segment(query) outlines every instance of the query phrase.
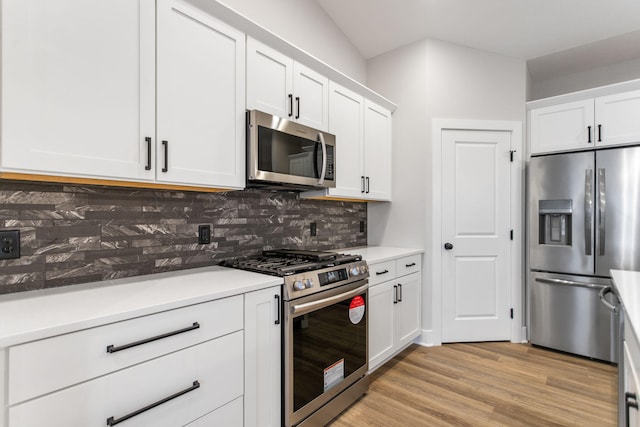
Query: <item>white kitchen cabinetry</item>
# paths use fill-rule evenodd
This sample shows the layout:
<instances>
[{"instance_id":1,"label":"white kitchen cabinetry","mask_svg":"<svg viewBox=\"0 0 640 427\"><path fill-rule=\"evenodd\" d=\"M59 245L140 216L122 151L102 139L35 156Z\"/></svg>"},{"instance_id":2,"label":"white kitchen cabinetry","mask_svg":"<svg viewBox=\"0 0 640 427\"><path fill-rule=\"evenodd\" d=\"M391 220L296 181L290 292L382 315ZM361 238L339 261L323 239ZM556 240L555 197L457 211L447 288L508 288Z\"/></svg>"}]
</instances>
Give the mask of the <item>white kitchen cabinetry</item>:
<instances>
[{"instance_id":1,"label":"white kitchen cabinetry","mask_svg":"<svg viewBox=\"0 0 640 427\"><path fill-rule=\"evenodd\" d=\"M326 77L252 38L247 38L247 72L246 77L247 97L246 101L247 109L251 110L255 109L303 124L324 131L328 130L329 92L329 81Z\"/></svg>"},{"instance_id":2,"label":"white kitchen cabinetry","mask_svg":"<svg viewBox=\"0 0 640 427\"><path fill-rule=\"evenodd\" d=\"M640 121L636 120L640 113L640 90L621 93L565 103L530 110L530 142L531 154L576 150L613 145L620 145L640 142Z\"/></svg>"},{"instance_id":3,"label":"white kitchen cabinetry","mask_svg":"<svg viewBox=\"0 0 640 427\"><path fill-rule=\"evenodd\" d=\"M372 371L401 351L420 335L421 325L421 255L412 255L382 262L370 264L369 315L369 369Z\"/></svg>"},{"instance_id":4,"label":"white kitchen cabinetry","mask_svg":"<svg viewBox=\"0 0 640 427\"><path fill-rule=\"evenodd\" d=\"M245 118L244 109L245 87L245 35L182 0L159 0L157 15L157 133L158 139L156 169L157 181L169 183L244 188Z\"/></svg>"},{"instance_id":5,"label":"white kitchen cabinetry","mask_svg":"<svg viewBox=\"0 0 640 427\"><path fill-rule=\"evenodd\" d=\"M302 193L302 197L321 197L370 200L375 201L391 201L391 112L334 82L329 82L329 132L336 135L336 188Z\"/></svg>"},{"instance_id":6,"label":"white kitchen cabinetry","mask_svg":"<svg viewBox=\"0 0 640 427\"><path fill-rule=\"evenodd\" d=\"M153 1L62 0L54 2L8 0L3 2L2 24L2 152L0 156L2 171L130 181L143 181L212 187L239 188L244 187L244 62L245 36L183 0L165 0Z\"/></svg>"},{"instance_id":7,"label":"white kitchen cabinetry","mask_svg":"<svg viewBox=\"0 0 640 427\"><path fill-rule=\"evenodd\" d=\"M53 2L30 0L4 0L2 4L2 151L0 157L2 168L21 172L77 175L121 179L154 180L153 173L145 170L148 149L145 138L155 139L155 33L155 4L147 0L62 0Z\"/></svg>"},{"instance_id":8,"label":"white kitchen cabinetry","mask_svg":"<svg viewBox=\"0 0 640 427\"><path fill-rule=\"evenodd\" d=\"M266 289L245 294L245 393L244 398L245 412L244 427L264 426L277 427L281 426L281 341L282 327L281 286Z\"/></svg>"},{"instance_id":9,"label":"white kitchen cabinetry","mask_svg":"<svg viewBox=\"0 0 640 427\"><path fill-rule=\"evenodd\" d=\"M638 413L638 400L640 387L639 386L640 382L638 378L638 370L640 366L636 366L633 361L634 361L634 357L636 361L640 360L640 354L632 354L633 350L629 349L628 342L625 342L624 349L624 372L625 396L619 398L624 400L625 408L625 416L629 417L626 423L627 426L634 427L640 426L640 417Z\"/></svg>"}]
</instances>

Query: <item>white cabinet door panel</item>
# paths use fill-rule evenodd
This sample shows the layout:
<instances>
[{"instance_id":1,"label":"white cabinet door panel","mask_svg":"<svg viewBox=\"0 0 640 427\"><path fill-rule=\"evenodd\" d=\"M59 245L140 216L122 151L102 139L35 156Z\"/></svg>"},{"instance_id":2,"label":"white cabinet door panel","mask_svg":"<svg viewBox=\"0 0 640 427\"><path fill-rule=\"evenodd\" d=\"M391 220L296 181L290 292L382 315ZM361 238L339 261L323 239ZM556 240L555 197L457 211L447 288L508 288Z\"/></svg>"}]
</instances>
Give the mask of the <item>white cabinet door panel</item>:
<instances>
[{"instance_id":1,"label":"white cabinet door panel","mask_svg":"<svg viewBox=\"0 0 640 427\"><path fill-rule=\"evenodd\" d=\"M216 426L233 427L243 427L243 398L241 397L235 400L187 425L186 427L212 427Z\"/></svg>"},{"instance_id":2,"label":"white cabinet door panel","mask_svg":"<svg viewBox=\"0 0 640 427\"><path fill-rule=\"evenodd\" d=\"M392 139L391 118L391 113L387 110L365 99L365 118L364 122L365 148L365 176L367 177L365 198L370 200L391 201L391 160L392 150L391 143Z\"/></svg>"},{"instance_id":3,"label":"white cabinet door panel","mask_svg":"<svg viewBox=\"0 0 640 427\"><path fill-rule=\"evenodd\" d=\"M247 38L247 76L246 80L247 90L247 110L256 109L282 118L291 119L293 115L293 60L286 56L262 44L251 38Z\"/></svg>"},{"instance_id":4,"label":"white cabinet door panel","mask_svg":"<svg viewBox=\"0 0 640 427\"><path fill-rule=\"evenodd\" d=\"M336 188L330 189L330 194L344 197L359 198L363 197L364 187L363 176L364 162L364 98L330 81L329 132L336 135L336 156L338 160L336 164Z\"/></svg>"},{"instance_id":5,"label":"white cabinet door panel","mask_svg":"<svg viewBox=\"0 0 640 427\"><path fill-rule=\"evenodd\" d=\"M594 103L592 98L584 101L579 101L537 109L530 111L530 144L531 154L579 149L586 149L594 146L595 140L595 130L593 126L594 114Z\"/></svg>"},{"instance_id":6,"label":"white cabinet door panel","mask_svg":"<svg viewBox=\"0 0 640 427\"><path fill-rule=\"evenodd\" d=\"M328 130L329 82L327 78L297 62L294 62L294 75L293 82L295 102L294 101L295 120L300 123L323 131Z\"/></svg>"},{"instance_id":7,"label":"white cabinet door panel","mask_svg":"<svg viewBox=\"0 0 640 427\"><path fill-rule=\"evenodd\" d=\"M281 362L282 358L281 345L282 318L281 307L281 286L266 289L245 294L245 427L279 427L281 423Z\"/></svg>"},{"instance_id":8,"label":"white cabinet door panel","mask_svg":"<svg viewBox=\"0 0 640 427\"><path fill-rule=\"evenodd\" d=\"M399 292L399 301L397 305L397 347L400 348L412 342L413 339L420 335L421 331L421 323L420 318L421 310L421 280L418 272L413 274L403 277L398 280Z\"/></svg>"},{"instance_id":9,"label":"white cabinet door panel","mask_svg":"<svg viewBox=\"0 0 640 427\"><path fill-rule=\"evenodd\" d=\"M244 110L245 35L180 0L160 0L158 4L158 119L158 181L182 184L206 185L239 188L244 187L244 127L245 117Z\"/></svg>"},{"instance_id":10,"label":"white cabinet door panel","mask_svg":"<svg viewBox=\"0 0 640 427\"><path fill-rule=\"evenodd\" d=\"M601 146L634 143L640 142L640 90L595 98L595 103L596 145Z\"/></svg>"},{"instance_id":11,"label":"white cabinet door panel","mask_svg":"<svg viewBox=\"0 0 640 427\"><path fill-rule=\"evenodd\" d=\"M395 330L395 298L396 286L394 286L394 282L390 281L369 288L369 352L369 371L373 370L392 355L395 350L394 344Z\"/></svg>"},{"instance_id":12,"label":"white cabinet door panel","mask_svg":"<svg viewBox=\"0 0 640 427\"><path fill-rule=\"evenodd\" d=\"M54 2L45 0L7 0L2 5L2 168L11 170L80 176L153 180L153 172L145 169L147 157L146 136L154 139L155 111L154 2L147 0L59 0Z\"/></svg>"}]
</instances>

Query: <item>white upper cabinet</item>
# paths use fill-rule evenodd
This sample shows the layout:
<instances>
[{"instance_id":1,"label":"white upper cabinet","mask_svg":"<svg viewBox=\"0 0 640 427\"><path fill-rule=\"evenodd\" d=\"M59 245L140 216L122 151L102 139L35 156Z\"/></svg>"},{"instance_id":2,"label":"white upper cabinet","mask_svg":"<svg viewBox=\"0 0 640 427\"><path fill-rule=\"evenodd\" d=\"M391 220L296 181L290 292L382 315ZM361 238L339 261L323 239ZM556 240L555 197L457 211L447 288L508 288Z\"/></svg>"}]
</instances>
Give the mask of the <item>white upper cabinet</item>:
<instances>
[{"instance_id":1,"label":"white upper cabinet","mask_svg":"<svg viewBox=\"0 0 640 427\"><path fill-rule=\"evenodd\" d=\"M636 90L617 94L595 98L596 145L601 146L634 143L640 142L640 90Z\"/></svg>"},{"instance_id":2,"label":"white upper cabinet","mask_svg":"<svg viewBox=\"0 0 640 427\"><path fill-rule=\"evenodd\" d=\"M170 183L242 188L244 184L244 136L245 116L244 112L245 82L245 35L181 0L158 0L157 53L158 57L157 84L157 126L158 146L156 168L157 180Z\"/></svg>"},{"instance_id":3,"label":"white upper cabinet","mask_svg":"<svg viewBox=\"0 0 640 427\"><path fill-rule=\"evenodd\" d=\"M145 169L148 157L146 137L155 140L155 54L155 9L152 0L4 0L2 4L2 138L1 165L3 169L22 172L79 175L118 179L153 180L153 172Z\"/></svg>"},{"instance_id":4,"label":"white upper cabinet","mask_svg":"<svg viewBox=\"0 0 640 427\"><path fill-rule=\"evenodd\" d=\"M357 94L333 82L330 82L329 103L329 132L336 135L336 187L329 189L329 194L333 196L340 196L348 198L362 198L364 193L364 98Z\"/></svg>"},{"instance_id":5,"label":"white upper cabinet","mask_svg":"<svg viewBox=\"0 0 640 427\"><path fill-rule=\"evenodd\" d=\"M621 145L640 142L640 120L636 119L640 116L640 90L626 92L555 105L531 110L529 118L531 154L577 150L613 145Z\"/></svg>"},{"instance_id":6,"label":"white upper cabinet","mask_svg":"<svg viewBox=\"0 0 640 427\"><path fill-rule=\"evenodd\" d=\"M2 13L2 140L1 165L3 171L131 181L152 181L182 185L230 188L244 188L244 163L245 35L183 0L71 0L5 0Z\"/></svg>"},{"instance_id":7,"label":"white upper cabinet","mask_svg":"<svg viewBox=\"0 0 640 427\"><path fill-rule=\"evenodd\" d=\"M390 111L368 100L365 100L364 127L365 149L365 198L369 200L387 201L391 201L391 161L392 149L391 142L392 140L391 115Z\"/></svg>"},{"instance_id":8,"label":"white upper cabinet","mask_svg":"<svg viewBox=\"0 0 640 427\"><path fill-rule=\"evenodd\" d=\"M594 130L593 126L594 108L593 98L588 100L579 101L546 107L530 111L530 130L531 154L547 152L586 149L594 146Z\"/></svg>"},{"instance_id":9,"label":"white upper cabinet","mask_svg":"<svg viewBox=\"0 0 640 427\"><path fill-rule=\"evenodd\" d=\"M275 50L251 38L247 38L247 110L255 109L300 123L324 131L328 130L328 113L329 79L310 69Z\"/></svg>"}]
</instances>

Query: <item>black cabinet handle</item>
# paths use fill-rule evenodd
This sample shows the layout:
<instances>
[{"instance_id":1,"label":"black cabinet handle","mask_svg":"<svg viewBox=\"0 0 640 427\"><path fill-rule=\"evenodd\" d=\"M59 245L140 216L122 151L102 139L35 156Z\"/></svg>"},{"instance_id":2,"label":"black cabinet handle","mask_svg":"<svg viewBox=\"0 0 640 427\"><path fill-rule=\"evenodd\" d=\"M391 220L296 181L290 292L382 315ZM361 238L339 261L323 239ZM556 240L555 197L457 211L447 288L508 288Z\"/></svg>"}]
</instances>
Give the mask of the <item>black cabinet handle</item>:
<instances>
[{"instance_id":1,"label":"black cabinet handle","mask_svg":"<svg viewBox=\"0 0 640 427\"><path fill-rule=\"evenodd\" d=\"M625 395L625 419L626 419L625 423L627 427L631 426L630 425L630 408L634 408L634 409L638 410L638 404L636 398L636 394L634 393L626 392Z\"/></svg>"},{"instance_id":2,"label":"black cabinet handle","mask_svg":"<svg viewBox=\"0 0 640 427\"><path fill-rule=\"evenodd\" d=\"M602 141L601 136L601 124L598 124L598 142L601 142Z\"/></svg>"},{"instance_id":3,"label":"black cabinet handle","mask_svg":"<svg viewBox=\"0 0 640 427\"><path fill-rule=\"evenodd\" d=\"M407 264L404 266L408 268L411 267L415 266L416 264L414 261L413 263Z\"/></svg>"},{"instance_id":4,"label":"black cabinet handle","mask_svg":"<svg viewBox=\"0 0 640 427\"><path fill-rule=\"evenodd\" d=\"M164 140L163 139L162 144L164 148L164 167L162 168L162 172L167 172L168 170L168 141Z\"/></svg>"},{"instance_id":5,"label":"black cabinet handle","mask_svg":"<svg viewBox=\"0 0 640 427\"><path fill-rule=\"evenodd\" d=\"M592 143L591 128L591 126L588 126L588 143Z\"/></svg>"},{"instance_id":6,"label":"black cabinet handle","mask_svg":"<svg viewBox=\"0 0 640 427\"><path fill-rule=\"evenodd\" d=\"M191 326L152 337L119 346L110 345L105 348L108 353L113 353L155 341L176 335L191 331L200 328L200 324L198 322L194 322Z\"/></svg>"},{"instance_id":7,"label":"black cabinet handle","mask_svg":"<svg viewBox=\"0 0 640 427\"><path fill-rule=\"evenodd\" d=\"M275 321L274 324L279 325L281 322L281 312L280 295L275 295L274 297L276 301L276 310L277 316Z\"/></svg>"},{"instance_id":8,"label":"black cabinet handle","mask_svg":"<svg viewBox=\"0 0 640 427\"><path fill-rule=\"evenodd\" d=\"M370 178L368 175L366 178L366 191L364 191L368 194L370 191L369 192L370 186Z\"/></svg>"},{"instance_id":9,"label":"black cabinet handle","mask_svg":"<svg viewBox=\"0 0 640 427\"><path fill-rule=\"evenodd\" d=\"M376 272L376 275L382 275L388 273L389 271L385 269L384 271L380 272Z\"/></svg>"},{"instance_id":10,"label":"black cabinet handle","mask_svg":"<svg viewBox=\"0 0 640 427\"><path fill-rule=\"evenodd\" d=\"M289 102L289 112L288 116L291 117L293 116L293 96L292 94L288 94Z\"/></svg>"},{"instance_id":11,"label":"black cabinet handle","mask_svg":"<svg viewBox=\"0 0 640 427\"><path fill-rule=\"evenodd\" d=\"M298 97L296 97L297 111L297 113L295 117L297 119L301 118L300 117L300 98Z\"/></svg>"},{"instance_id":12,"label":"black cabinet handle","mask_svg":"<svg viewBox=\"0 0 640 427\"><path fill-rule=\"evenodd\" d=\"M198 380L194 380L192 386L178 392L142 408L128 414L127 414L120 418L110 417L106 421L108 426L113 426L132 418L145 412L192 391L200 388L200 384Z\"/></svg>"},{"instance_id":13,"label":"black cabinet handle","mask_svg":"<svg viewBox=\"0 0 640 427\"><path fill-rule=\"evenodd\" d=\"M151 170L151 152L152 148L151 145L152 141L151 137L145 137L145 140L147 144L147 163L145 167L145 170Z\"/></svg>"},{"instance_id":14,"label":"black cabinet handle","mask_svg":"<svg viewBox=\"0 0 640 427\"><path fill-rule=\"evenodd\" d=\"M398 303L398 289L397 285L394 285L394 299L393 303L396 304Z\"/></svg>"},{"instance_id":15,"label":"black cabinet handle","mask_svg":"<svg viewBox=\"0 0 640 427\"><path fill-rule=\"evenodd\" d=\"M365 176L361 176L361 193L365 193Z\"/></svg>"},{"instance_id":16,"label":"black cabinet handle","mask_svg":"<svg viewBox=\"0 0 640 427\"><path fill-rule=\"evenodd\" d=\"M399 294L398 302L402 302L402 285L400 284L396 285L398 286Z\"/></svg>"}]
</instances>

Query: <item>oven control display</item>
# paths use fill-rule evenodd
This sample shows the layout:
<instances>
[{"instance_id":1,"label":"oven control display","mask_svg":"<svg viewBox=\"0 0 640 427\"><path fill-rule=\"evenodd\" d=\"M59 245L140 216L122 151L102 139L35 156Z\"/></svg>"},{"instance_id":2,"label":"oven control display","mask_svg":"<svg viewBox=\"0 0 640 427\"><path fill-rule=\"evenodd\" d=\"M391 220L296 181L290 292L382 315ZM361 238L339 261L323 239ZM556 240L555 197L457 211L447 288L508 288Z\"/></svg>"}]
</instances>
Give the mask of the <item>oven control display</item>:
<instances>
[{"instance_id":1,"label":"oven control display","mask_svg":"<svg viewBox=\"0 0 640 427\"><path fill-rule=\"evenodd\" d=\"M334 283L349 279L346 269L342 268L344 269L339 269L327 272L319 273L318 276L320 282L320 286L325 286Z\"/></svg>"}]
</instances>

